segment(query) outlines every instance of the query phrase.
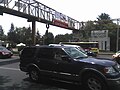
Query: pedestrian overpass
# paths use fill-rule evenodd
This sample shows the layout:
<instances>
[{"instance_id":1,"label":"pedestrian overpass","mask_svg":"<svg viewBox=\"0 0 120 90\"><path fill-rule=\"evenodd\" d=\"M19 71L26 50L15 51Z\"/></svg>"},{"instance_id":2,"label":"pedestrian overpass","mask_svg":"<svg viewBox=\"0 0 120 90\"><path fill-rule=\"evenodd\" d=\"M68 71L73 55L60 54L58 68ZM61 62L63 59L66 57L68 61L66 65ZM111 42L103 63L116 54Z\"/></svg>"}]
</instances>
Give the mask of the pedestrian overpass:
<instances>
[{"instance_id":1,"label":"pedestrian overpass","mask_svg":"<svg viewBox=\"0 0 120 90\"><path fill-rule=\"evenodd\" d=\"M72 18L57 11L39 2L35 0L0 0L0 15L4 15L2 14L5 13L20 17L24 18L28 20L28 22L32 22L32 37L33 45L35 45L35 39L36 25L36 21L38 22L45 23L46 25L47 30L49 27L49 25L51 25L63 28L70 30L77 30L77 31L81 29L81 28L85 26L83 25L86 23L80 22Z\"/></svg>"}]
</instances>

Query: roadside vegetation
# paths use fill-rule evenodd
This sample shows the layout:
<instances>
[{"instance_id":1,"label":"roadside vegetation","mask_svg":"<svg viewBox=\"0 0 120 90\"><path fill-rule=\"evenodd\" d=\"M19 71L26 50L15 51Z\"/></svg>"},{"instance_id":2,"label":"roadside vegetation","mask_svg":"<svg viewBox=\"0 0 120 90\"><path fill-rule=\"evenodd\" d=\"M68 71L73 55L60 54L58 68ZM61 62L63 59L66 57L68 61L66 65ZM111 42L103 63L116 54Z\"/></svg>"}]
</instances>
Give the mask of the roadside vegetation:
<instances>
[{"instance_id":1,"label":"roadside vegetation","mask_svg":"<svg viewBox=\"0 0 120 90\"><path fill-rule=\"evenodd\" d=\"M111 45L109 46L115 46L110 48L111 51L115 51L116 47L116 34L117 34L116 32L118 28L119 27L117 23L113 22L113 21L110 16L111 15L109 15L105 13L101 13L101 15L98 15L97 20L93 21L87 21L86 24L87 22L86 26L79 31L80 32L80 36L82 35L82 37L80 37L80 40L83 41L88 41L92 30L109 30L110 43ZM26 44L28 46L32 45L32 32L31 27L15 27L13 23L12 22L8 33L5 36L4 31L1 25L0 26L0 40L6 42L4 43L9 43L11 47L16 47L17 44L22 43ZM38 31L37 29L36 36L36 44L40 44L40 45L52 43L57 43L62 42L73 41L73 34L67 34L67 33L63 35L61 34L57 34L59 35L54 36L52 32L46 31L47 32L43 35L40 35L39 29Z\"/></svg>"}]
</instances>

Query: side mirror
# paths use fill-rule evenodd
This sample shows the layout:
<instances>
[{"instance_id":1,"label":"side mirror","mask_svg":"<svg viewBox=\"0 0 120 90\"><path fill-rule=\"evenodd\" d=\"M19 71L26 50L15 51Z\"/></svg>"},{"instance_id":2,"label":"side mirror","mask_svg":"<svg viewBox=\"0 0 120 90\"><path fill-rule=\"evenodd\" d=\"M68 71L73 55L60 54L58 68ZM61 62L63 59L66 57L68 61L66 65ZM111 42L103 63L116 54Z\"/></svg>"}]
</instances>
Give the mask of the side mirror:
<instances>
[{"instance_id":1,"label":"side mirror","mask_svg":"<svg viewBox=\"0 0 120 90\"><path fill-rule=\"evenodd\" d=\"M94 54L91 52L87 52L88 57L89 56L92 56Z\"/></svg>"},{"instance_id":2,"label":"side mirror","mask_svg":"<svg viewBox=\"0 0 120 90\"><path fill-rule=\"evenodd\" d=\"M87 52L88 57L89 56L96 57L97 55L95 53L91 52Z\"/></svg>"}]
</instances>

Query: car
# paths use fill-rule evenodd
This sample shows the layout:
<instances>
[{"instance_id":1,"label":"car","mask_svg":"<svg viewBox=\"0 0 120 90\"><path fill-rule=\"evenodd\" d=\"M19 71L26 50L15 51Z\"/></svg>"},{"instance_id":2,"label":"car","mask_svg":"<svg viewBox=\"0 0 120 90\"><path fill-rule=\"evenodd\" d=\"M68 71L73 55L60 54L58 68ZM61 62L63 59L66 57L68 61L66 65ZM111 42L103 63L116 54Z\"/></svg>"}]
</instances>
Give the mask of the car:
<instances>
[{"instance_id":1,"label":"car","mask_svg":"<svg viewBox=\"0 0 120 90\"><path fill-rule=\"evenodd\" d=\"M97 55L90 51L85 51L81 46L77 45L64 44L49 44L49 46L61 46L61 45L74 47L78 49L89 56L96 57Z\"/></svg>"},{"instance_id":2,"label":"car","mask_svg":"<svg viewBox=\"0 0 120 90\"><path fill-rule=\"evenodd\" d=\"M49 46L69 46L67 47L71 46L69 47L74 47L78 49L84 53L86 53L87 54L83 48L77 45L73 45L65 44L49 44Z\"/></svg>"},{"instance_id":3,"label":"car","mask_svg":"<svg viewBox=\"0 0 120 90\"><path fill-rule=\"evenodd\" d=\"M12 51L8 50L6 47L2 46L0 46L0 58L11 58L12 54L13 55Z\"/></svg>"},{"instance_id":4,"label":"car","mask_svg":"<svg viewBox=\"0 0 120 90\"><path fill-rule=\"evenodd\" d=\"M85 89L86 90L109 90L109 86L114 85L120 85L120 65L116 62L109 59L101 58L97 58L89 57L84 53L75 47L71 46L57 45L43 45L39 46L34 46L26 47L21 51L20 58L20 62L19 66L20 70L27 73L32 81L38 82L40 81L42 77L50 78L54 78L54 80L59 80L81 84Z\"/></svg>"},{"instance_id":5,"label":"car","mask_svg":"<svg viewBox=\"0 0 120 90\"><path fill-rule=\"evenodd\" d=\"M118 63L120 64L120 50L118 51L114 54L112 56L113 60L114 60Z\"/></svg>"},{"instance_id":6,"label":"car","mask_svg":"<svg viewBox=\"0 0 120 90\"><path fill-rule=\"evenodd\" d=\"M117 51L116 53L112 55L113 58L120 57L120 51Z\"/></svg>"}]
</instances>

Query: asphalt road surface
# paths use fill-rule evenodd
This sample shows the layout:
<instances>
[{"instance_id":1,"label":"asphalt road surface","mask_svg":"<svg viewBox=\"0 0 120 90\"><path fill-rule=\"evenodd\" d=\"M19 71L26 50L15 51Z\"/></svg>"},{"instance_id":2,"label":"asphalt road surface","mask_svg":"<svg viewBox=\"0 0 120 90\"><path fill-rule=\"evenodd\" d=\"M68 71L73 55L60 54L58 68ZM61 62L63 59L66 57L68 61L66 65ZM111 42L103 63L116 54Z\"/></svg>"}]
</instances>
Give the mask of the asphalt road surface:
<instances>
[{"instance_id":1,"label":"asphalt road surface","mask_svg":"<svg viewBox=\"0 0 120 90\"><path fill-rule=\"evenodd\" d=\"M29 75L27 75L23 72L19 70L19 62L15 63L5 65L1 65L0 68L0 90L77 90L78 88L80 89L79 85L77 85L70 83L63 82L50 79L46 78L42 78L40 82L39 83L35 83L30 80L28 76ZM82 87L81 90L83 90Z\"/></svg>"},{"instance_id":2,"label":"asphalt road surface","mask_svg":"<svg viewBox=\"0 0 120 90\"><path fill-rule=\"evenodd\" d=\"M27 75L23 72L19 70L19 62L14 62L16 63L10 63L2 65L0 65L0 90L83 90L85 89L81 86L77 84L65 82L59 81L54 80L46 78L42 78L40 82L39 83L35 83L30 80L28 76L29 75ZM110 90L120 90L120 86L115 86L117 87L110 87ZM104 56L99 56L102 57ZM107 55L106 57L108 57Z\"/></svg>"}]
</instances>

